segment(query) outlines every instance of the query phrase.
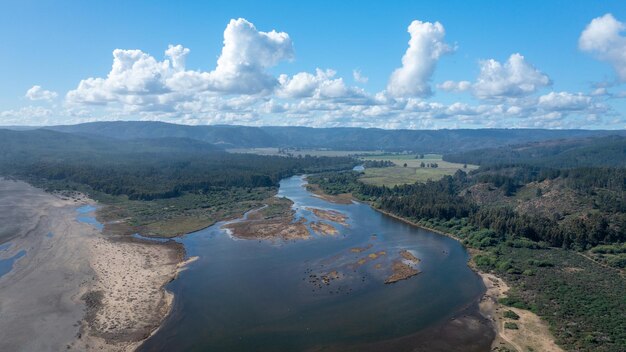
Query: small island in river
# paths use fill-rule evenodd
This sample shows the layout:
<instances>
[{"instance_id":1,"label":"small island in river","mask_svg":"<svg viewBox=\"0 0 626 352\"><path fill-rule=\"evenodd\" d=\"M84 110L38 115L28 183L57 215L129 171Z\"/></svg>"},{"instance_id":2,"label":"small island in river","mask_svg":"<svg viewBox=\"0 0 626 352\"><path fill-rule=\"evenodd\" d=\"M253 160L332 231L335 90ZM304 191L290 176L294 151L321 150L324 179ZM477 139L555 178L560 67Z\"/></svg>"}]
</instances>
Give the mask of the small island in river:
<instances>
[{"instance_id":1,"label":"small island in river","mask_svg":"<svg viewBox=\"0 0 626 352\"><path fill-rule=\"evenodd\" d=\"M398 252L402 259L397 259L393 261L392 268L392 274L386 279L385 284L389 284L404 280L414 276L420 273L420 271L413 267L421 261L412 253L405 249Z\"/></svg>"},{"instance_id":2,"label":"small island in river","mask_svg":"<svg viewBox=\"0 0 626 352\"><path fill-rule=\"evenodd\" d=\"M295 240L306 239L310 238L310 234L306 226L306 220L302 218L294 222L295 211L292 208L293 202L286 198L276 198L269 199L264 207L250 212L243 219L233 221L222 226L229 230L233 236L244 239Z\"/></svg>"}]
</instances>

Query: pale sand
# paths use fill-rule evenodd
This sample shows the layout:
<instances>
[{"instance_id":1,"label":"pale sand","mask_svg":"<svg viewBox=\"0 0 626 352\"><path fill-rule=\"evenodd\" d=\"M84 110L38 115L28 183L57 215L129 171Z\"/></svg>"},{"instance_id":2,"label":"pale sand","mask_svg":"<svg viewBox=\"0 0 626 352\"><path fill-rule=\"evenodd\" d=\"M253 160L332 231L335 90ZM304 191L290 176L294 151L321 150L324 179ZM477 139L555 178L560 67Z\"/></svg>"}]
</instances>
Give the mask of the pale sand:
<instances>
[{"instance_id":1,"label":"pale sand","mask_svg":"<svg viewBox=\"0 0 626 352\"><path fill-rule=\"evenodd\" d=\"M529 350L547 352L561 352L564 350L554 343L554 338L550 332L546 323L541 320L539 316L529 311L505 306L498 303L499 298L505 297L509 288L503 280L492 274L479 272L487 290L480 303L480 311L483 316L491 321L496 330L496 337L492 344L492 349L498 347L506 347L521 352L525 352ZM519 320L508 319L503 317L504 312L508 310L514 311L520 317ZM513 322L518 325L518 330L504 329L504 322Z\"/></svg>"},{"instance_id":2,"label":"pale sand","mask_svg":"<svg viewBox=\"0 0 626 352\"><path fill-rule=\"evenodd\" d=\"M173 298L163 287L175 277L181 268L183 252L179 244L164 245L127 240L111 240L104 237L92 226L76 221L76 206L94 203L86 198L75 200L48 194L25 183L0 179L0 242L10 238L13 245L10 252L25 249L28 253L17 262L13 270L0 280L0 351L58 351L65 350L132 351L159 326L171 308ZM52 237L45 236L52 231Z\"/></svg>"}]
</instances>

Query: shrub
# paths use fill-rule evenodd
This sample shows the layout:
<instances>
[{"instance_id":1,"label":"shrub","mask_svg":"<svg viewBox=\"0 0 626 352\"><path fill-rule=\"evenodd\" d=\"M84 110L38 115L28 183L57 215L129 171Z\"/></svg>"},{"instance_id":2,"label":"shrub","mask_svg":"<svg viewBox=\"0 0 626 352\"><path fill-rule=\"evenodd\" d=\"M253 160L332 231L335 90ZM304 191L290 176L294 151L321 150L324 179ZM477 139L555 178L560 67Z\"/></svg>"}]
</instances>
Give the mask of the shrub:
<instances>
[{"instance_id":1,"label":"shrub","mask_svg":"<svg viewBox=\"0 0 626 352\"><path fill-rule=\"evenodd\" d=\"M508 306L520 309L530 310L530 308L526 303L519 299L515 297L505 297L499 299L499 303Z\"/></svg>"},{"instance_id":2,"label":"shrub","mask_svg":"<svg viewBox=\"0 0 626 352\"><path fill-rule=\"evenodd\" d=\"M516 330L518 329L518 325L516 323L510 322L505 322L504 327L506 329Z\"/></svg>"},{"instance_id":3,"label":"shrub","mask_svg":"<svg viewBox=\"0 0 626 352\"><path fill-rule=\"evenodd\" d=\"M520 318L519 315L514 312L510 310L508 310L504 312L503 316L508 319L518 320Z\"/></svg>"}]
</instances>

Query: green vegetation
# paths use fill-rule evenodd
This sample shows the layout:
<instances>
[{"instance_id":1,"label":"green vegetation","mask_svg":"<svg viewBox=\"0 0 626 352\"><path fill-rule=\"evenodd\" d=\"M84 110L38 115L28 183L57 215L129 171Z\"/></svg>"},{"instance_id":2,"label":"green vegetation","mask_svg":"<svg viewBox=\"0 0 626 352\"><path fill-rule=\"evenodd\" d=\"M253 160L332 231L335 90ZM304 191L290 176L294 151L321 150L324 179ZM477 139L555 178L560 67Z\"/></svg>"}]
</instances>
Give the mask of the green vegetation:
<instances>
[{"instance_id":1,"label":"green vegetation","mask_svg":"<svg viewBox=\"0 0 626 352\"><path fill-rule=\"evenodd\" d=\"M263 148L230 148L226 150L231 153L250 154L264 155L269 156L285 156L292 157L307 156L319 157L323 156L328 157L353 157L380 153L380 151L348 150L332 150L325 148L288 148L267 147Z\"/></svg>"},{"instance_id":2,"label":"green vegetation","mask_svg":"<svg viewBox=\"0 0 626 352\"><path fill-rule=\"evenodd\" d=\"M220 125L202 126L177 125L160 122L121 121L117 122L98 122L67 126L57 126L51 127L58 131L124 139L178 137L197 140L223 146L225 148L280 148L343 151L364 151L379 150L399 152L406 151L425 153L453 153L481 148L492 148L506 145L564 138L584 138L594 136L605 136L613 134L625 135L624 131L557 130L533 129L480 129L430 130L387 130L372 128L318 128L296 127L257 127Z\"/></svg>"},{"instance_id":3,"label":"green vegetation","mask_svg":"<svg viewBox=\"0 0 626 352\"><path fill-rule=\"evenodd\" d=\"M474 165L467 165L443 161L441 155L435 154L400 154L387 153L376 155L369 155L361 158L365 161L365 170L360 180L365 183L380 186L385 186L392 187L398 185L440 180L444 175L453 175L456 171L461 170L470 171L478 168ZM391 163L381 167L367 164L375 161Z\"/></svg>"},{"instance_id":4,"label":"green vegetation","mask_svg":"<svg viewBox=\"0 0 626 352\"><path fill-rule=\"evenodd\" d=\"M513 322L505 322L504 324L504 328L506 329L517 330L518 328L517 324Z\"/></svg>"},{"instance_id":5,"label":"green vegetation","mask_svg":"<svg viewBox=\"0 0 626 352\"><path fill-rule=\"evenodd\" d=\"M216 190L207 193L199 192L187 192L178 197L152 200L150 201L130 200L125 196L112 196L100 193L91 193L95 199L108 206L99 212L98 216L101 222L105 223L121 219L127 219L124 224L117 226L107 226L107 230L117 233L125 234L138 232L145 236L168 237L173 237L202 229L222 220L239 217L247 211L261 206L265 200L275 195L275 188L258 187L249 189L236 187L226 189Z\"/></svg>"},{"instance_id":6,"label":"green vegetation","mask_svg":"<svg viewBox=\"0 0 626 352\"><path fill-rule=\"evenodd\" d=\"M510 310L508 310L503 313L503 317L509 319L515 320L519 320L519 315L514 312Z\"/></svg>"},{"instance_id":7,"label":"green vegetation","mask_svg":"<svg viewBox=\"0 0 626 352\"><path fill-rule=\"evenodd\" d=\"M593 147L588 145L582 150L574 148L566 155L560 152L558 159L567 167L555 168L536 161L529 165L524 163L524 152L517 160L513 153L509 164L484 162L480 169L466 173L460 170L451 176L444 176L437 181L392 186L378 186L362 182L357 173L328 173L317 179L321 188L351 192L355 198L370 202L373 206L426 227L452 234L464 244L477 250L473 258L475 265L483 271L490 271L505 279L511 289L501 303L512 307L531 310L547 320L559 344L567 350L586 351L623 351L626 346L626 294L626 281L623 274L626 236L626 163L620 158L613 159L611 166L578 167L579 161L568 164L566 160L575 159L577 149L585 157ZM613 137L607 141L596 141L598 145L612 144ZM539 155L549 155L550 151L534 150ZM453 161L468 162L473 160L458 159Z\"/></svg>"},{"instance_id":8,"label":"green vegetation","mask_svg":"<svg viewBox=\"0 0 626 352\"><path fill-rule=\"evenodd\" d=\"M260 204L262 200L274 194L281 179L295 174L333 170L351 169L357 163L355 159L344 157L290 157L227 153L213 145L199 141L180 138L117 140L99 137L75 135L45 130L16 131L0 130L0 175L23 179L49 190L78 190L110 206L99 215L106 221L125 219L124 223L107 226L121 233L133 233L139 231L146 235L171 236L199 229L221 219L236 216Z\"/></svg>"},{"instance_id":9,"label":"green vegetation","mask_svg":"<svg viewBox=\"0 0 626 352\"><path fill-rule=\"evenodd\" d=\"M558 168L587 167L595 167L602 166L609 167L626 164L626 137L616 135L608 137L537 142L520 145L507 146L495 149L481 149L454 154L446 155L444 160L455 162L465 162L480 165L486 165L509 164L513 163Z\"/></svg>"}]
</instances>

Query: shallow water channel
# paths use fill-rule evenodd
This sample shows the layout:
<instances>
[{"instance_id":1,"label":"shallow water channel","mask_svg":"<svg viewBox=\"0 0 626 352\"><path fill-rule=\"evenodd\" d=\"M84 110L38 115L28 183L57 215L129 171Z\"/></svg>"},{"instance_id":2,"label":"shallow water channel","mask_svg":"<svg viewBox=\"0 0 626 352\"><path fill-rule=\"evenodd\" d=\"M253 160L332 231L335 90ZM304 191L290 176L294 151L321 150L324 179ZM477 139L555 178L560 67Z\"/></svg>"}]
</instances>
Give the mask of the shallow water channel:
<instances>
[{"instance_id":1,"label":"shallow water channel","mask_svg":"<svg viewBox=\"0 0 626 352\"><path fill-rule=\"evenodd\" d=\"M334 236L314 236L308 240L281 242L233 239L221 228L224 222L178 239L185 245L188 256L200 256L167 287L176 296L173 310L160 329L140 349L147 351L178 351L182 350L215 351L294 351L311 350L381 341L402 337L441 323L476 300L485 290L480 278L467 267L468 254L458 242L447 237L414 227L380 213L365 204L356 203L348 205L334 204L316 197L306 190L304 178L296 175L281 182L278 196L293 200L297 216L317 220L307 207L336 210L348 215L348 226L331 223L341 232ZM422 260L417 266L421 274L392 284L385 284L390 261L404 248ZM321 275L333 271L340 273L339 278L328 283L311 283L311 275ZM360 265L354 265L362 258L382 250L387 254ZM355 252L353 248L361 248L363 252Z\"/></svg>"}]
</instances>

